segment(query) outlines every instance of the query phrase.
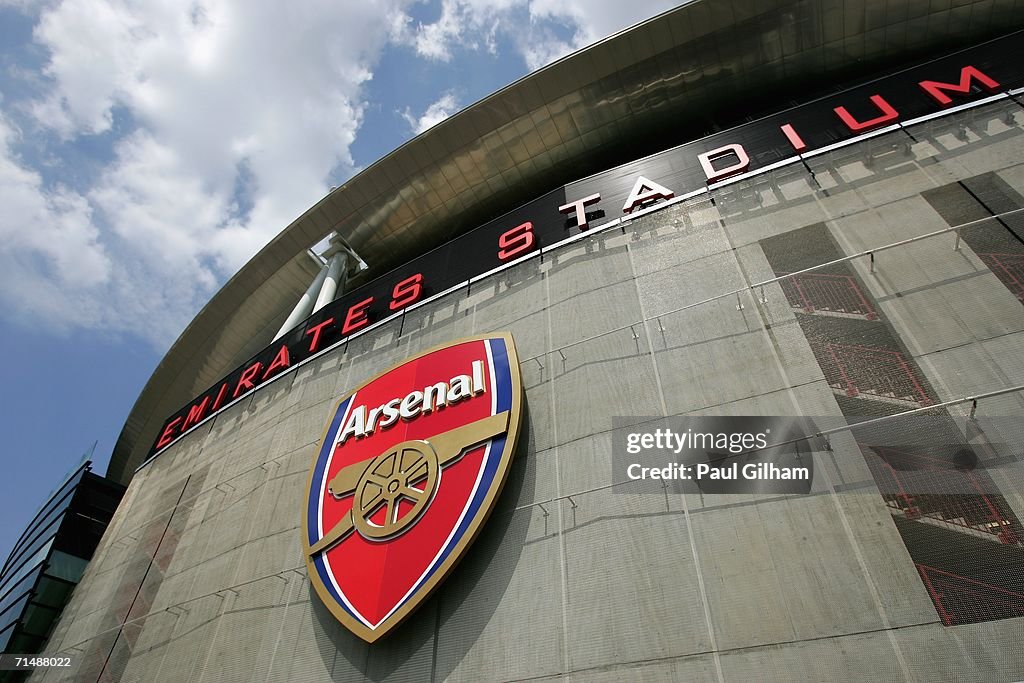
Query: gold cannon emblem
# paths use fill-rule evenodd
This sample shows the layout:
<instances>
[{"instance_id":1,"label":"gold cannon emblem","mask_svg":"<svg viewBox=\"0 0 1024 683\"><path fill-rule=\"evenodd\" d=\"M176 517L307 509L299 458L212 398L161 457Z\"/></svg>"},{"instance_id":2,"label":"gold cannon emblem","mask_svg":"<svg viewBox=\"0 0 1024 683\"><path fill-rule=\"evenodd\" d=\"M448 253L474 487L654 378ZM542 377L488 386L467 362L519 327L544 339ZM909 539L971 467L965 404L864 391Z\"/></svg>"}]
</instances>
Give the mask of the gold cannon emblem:
<instances>
[{"instance_id":1,"label":"gold cannon emblem","mask_svg":"<svg viewBox=\"0 0 1024 683\"><path fill-rule=\"evenodd\" d=\"M310 556L323 552L344 538L354 529L365 539L375 541L393 538L409 530L428 508L438 488L443 468L457 461L469 448L507 432L511 413L506 411L433 436L428 440L409 440L394 445L375 457L343 467L328 483L328 493L337 500L354 493L351 508L331 530L309 549ZM381 524L372 520L384 508L384 516ZM400 511L403 500L412 505L404 512Z\"/></svg>"}]
</instances>

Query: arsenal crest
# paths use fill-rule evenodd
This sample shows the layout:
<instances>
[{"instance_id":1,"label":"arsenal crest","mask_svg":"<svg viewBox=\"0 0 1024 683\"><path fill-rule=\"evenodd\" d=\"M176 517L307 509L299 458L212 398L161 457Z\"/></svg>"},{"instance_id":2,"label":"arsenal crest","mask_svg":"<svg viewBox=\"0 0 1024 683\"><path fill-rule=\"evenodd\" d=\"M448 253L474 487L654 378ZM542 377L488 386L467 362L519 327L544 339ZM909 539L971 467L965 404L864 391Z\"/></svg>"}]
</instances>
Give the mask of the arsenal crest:
<instances>
[{"instance_id":1,"label":"arsenal crest","mask_svg":"<svg viewBox=\"0 0 1024 683\"><path fill-rule=\"evenodd\" d=\"M365 641L374 642L407 617L447 575L473 541L492 510L504 484L515 449L521 420L522 392L518 360L510 333L466 339L420 354L368 381L336 404L311 470L303 534L305 558L310 579L319 597L341 623Z\"/></svg>"}]
</instances>

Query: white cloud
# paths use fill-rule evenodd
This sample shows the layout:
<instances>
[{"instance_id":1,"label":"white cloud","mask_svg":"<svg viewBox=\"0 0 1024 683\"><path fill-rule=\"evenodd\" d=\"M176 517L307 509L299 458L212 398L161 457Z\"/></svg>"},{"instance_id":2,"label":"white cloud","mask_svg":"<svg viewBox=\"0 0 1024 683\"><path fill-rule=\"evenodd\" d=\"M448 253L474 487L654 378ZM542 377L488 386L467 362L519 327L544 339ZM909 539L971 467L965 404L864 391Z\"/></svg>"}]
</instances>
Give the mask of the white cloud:
<instances>
[{"instance_id":1,"label":"white cloud","mask_svg":"<svg viewBox=\"0 0 1024 683\"><path fill-rule=\"evenodd\" d=\"M15 129L7 124L0 162L4 179L2 233L25 233L4 248L3 258L20 279L50 291L49 307L71 325L141 333L159 348L166 346L223 281L277 233L355 169L350 150L363 113L362 89L402 14L402 0L381 0L357 3L232 0L227 2L158 0L142 4L125 0L62 0L40 8L33 39L48 52L43 81L47 91L33 102L3 103L9 111L30 111L32 125L72 145L103 133L113 140L113 157L88 188L47 187L42 176L16 157L8 141ZM16 301L23 287L12 286L3 293L7 310L20 310ZM140 328L139 315L151 322Z\"/></svg>"},{"instance_id":2,"label":"white cloud","mask_svg":"<svg viewBox=\"0 0 1024 683\"><path fill-rule=\"evenodd\" d=\"M386 46L405 42L428 62L449 60L466 49L492 52L509 41L530 69L667 7L666 2L641 6L604 0L441 0L438 20L424 24L414 21L405 10L413 0L277 2L273 0L51 0L43 2L0 0L36 17L33 39L46 58L43 69L31 74L35 100L0 100L0 307L0 314L32 320L42 316L66 326L140 335L164 349L220 284L280 230L356 169L350 151L366 108L364 88ZM458 97L450 89L416 116L408 108L402 113L413 132L420 133L459 110ZM97 170L61 173L81 184L70 187L51 181L56 163L85 156L101 165ZM46 162L30 163L18 151L43 148ZM41 144L23 144L21 129L40 136Z\"/></svg>"},{"instance_id":3,"label":"white cloud","mask_svg":"<svg viewBox=\"0 0 1024 683\"><path fill-rule=\"evenodd\" d=\"M414 23L410 16L402 14L394 20L392 28L392 40L397 43L403 43L411 46L419 56L448 63L452 57L452 47L456 45L474 50L480 49L481 45L490 52L494 52L496 31L500 28L502 23L499 19L507 19L510 12L522 4L519 0L441 0L441 13L436 21L428 23Z\"/></svg>"},{"instance_id":4,"label":"white cloud","mask_svg":"<svg viewBox=\"0 0 1024 683\"><path fill-rule=\"evenodd\" d=\"M460 4L451 0L443 0L441 17L435 22L417 27L414 37L415 48L419 55L448 62L451 58L450 45L459 40L463 32L467 19Z\"/></svg>"},{"instance_id":5,"label":"white cloud","mask_svg":"<svg viewBox=\"0 0 1024 683\"><path fill-rule=\"evenodd\" d=\"M502 33L511 41L530 70L537 69L567 54L679 4L668 0L641 2L622 2L618 0L443 0L441 14L435 22L415 24L409 17L395 23L396 35L404 42L410 43L421 57L449 62L455 46L474 50L484 48L493 52L497 34ZM559 37L567 32L572 35L568 39Z\"/></svg>"},{"instance_id":6,"label":"white cloud","mask_svg":"<svg viewBox=\"0 0 1024 683\"><path fill-rule=\"evenodd\" d=\"M458 111L460 107L453 91L447 91L437 100L428 106L421 116L414 116L407 107L400 115L407 121L414 134L418 135L444 120Z\"/></svg>"},{"instance_id":7,"label":"white cloud","mask_svg":"<svg viewBox=\"0 0 1024 683\"><path fill-rule=\"evenodd\" d=\"M99 241L99 232L92 223L92 210L84 197L64 187L44 189L41 175L26 166L11 149L19 133L5 118L0 118L0 206L5 207L0 214L0 292L6 308L22 316L60 312L60 291L100 287L110 280L112 263ZM87 311L79 307L78 314L88 315Z\"/></svg>"},{"instance_id":8,"label":"white cloud","mask_svg":"<svg viewBox=\"0 0 1024 683\"><path fill-rule=\"evenodd\" d=\"M133 34L139 34L145 29L131 13L122 11L108 3L89 0L68 0L50 11L44 12L34 32L36 40L50 49L51 58L44 70L46 75L56 80L58 87L46 98L36 103L32 110L38 119L68 138L79 132L98 133L108 130L112 123L112 110L116 98L128 95L132 73L139 68L139 56L135 49Z\"/></svg>"},{"instance_id":9,"label":"white cloud","mask_svg":"<svg viewBox=\"0 0 1024 683\"><path fill-rule=\"evenodd\" d=\"M109 275L110 263L97 242L98 232L91 223L91 209L83 197L63 187L56 187L44 193L41 175L23 165L10 148L18 132L4 119L0 117L0 204L4 209L0 214L0 249L9 255L22 250L45 260L49 271L64 283L80 283L86 286L104 282Z\"/></svg>"}]
</instances>

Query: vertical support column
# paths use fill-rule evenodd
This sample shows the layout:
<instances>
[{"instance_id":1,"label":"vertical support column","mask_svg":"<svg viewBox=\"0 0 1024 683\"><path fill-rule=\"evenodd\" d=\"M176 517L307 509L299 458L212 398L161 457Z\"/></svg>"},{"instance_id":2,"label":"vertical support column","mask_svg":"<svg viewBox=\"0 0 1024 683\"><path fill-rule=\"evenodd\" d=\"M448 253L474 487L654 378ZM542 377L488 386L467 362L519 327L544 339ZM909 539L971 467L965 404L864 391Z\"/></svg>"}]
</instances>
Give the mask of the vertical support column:
<instances>
[{"instance_id":1,"label":"vertical support column","mask_svg":"<svg viewBox=\"0 0 1024 683\"><path fill-rule=\"evenodd\" d=\"M325 278L313 308L314 313L335 299L339 286L339 282L343 282L345 272L348 258L348 253L340 249L331 256L327 269Z\"/></svg>"},{"instance_id":2,"label":"vertical support column","mask_svg":"<svg viewBox=\"0 0 1024 683\"><path fill-rule=\"evenodd\" d=\"M337 233L332 233L329 242L329 247L323 254L327 261L289 315L274 338L276 341L310 315L318 311L336 299L339 294L343 292L348 272L349 258L354 259L358 271L365 270L368 266L351 249Z\"/></svg>"},{"instance_id":3,"label":"vertical support column","mask_svg":"<svg viewBox=\"0 0 1024 683\"><path fill-rule=\"evenodd\" d=\"M273 339L274 342L293 328L312 313L314 298L321 289L328 274L328 265L324 265L290 313Z\"/></svg>"}]
</instances>

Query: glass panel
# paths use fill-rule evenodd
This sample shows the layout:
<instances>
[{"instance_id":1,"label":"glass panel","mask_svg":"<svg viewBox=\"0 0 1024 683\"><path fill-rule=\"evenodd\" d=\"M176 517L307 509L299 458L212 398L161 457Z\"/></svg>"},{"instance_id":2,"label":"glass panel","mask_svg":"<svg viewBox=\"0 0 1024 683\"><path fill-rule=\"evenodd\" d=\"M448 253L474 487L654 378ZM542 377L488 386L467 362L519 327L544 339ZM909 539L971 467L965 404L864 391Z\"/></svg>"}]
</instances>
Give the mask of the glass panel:
<instances>
[{"instance_id":1,"label":"glass panel","mask_svg":"<svg viewBox=\"0 0 1024 683\"><path fill-rule=\"evenodd\" d=\"M37 549L45 544L48 547L59 527L67 508L66 504L52 512L44 521L46 525L37 528L16 553L10 556L5 571L7 573L18 571L20 567Z\"/></svg>"},{"instance_id":2,"label":"glass panel","mask_svg":"<svg viewBox=\"0 0 1024 683\"><path fill-rule=\"evenodd\" d=\"M59 610L41 604L30 603L21 621L22 629L29 634L39 636L44 636L48 634L51 625L56 616L59 615Z\"/></svg>"},{"instance_id":3,"label":"glass panel","mask_svg":"<svg viewBox=\"0 0 1024 683\"><path fill-rule=\"evenodd\" d=\"M6 593L0 601L0 614L2 614L11 604L22 596L27 592L30 591L42 569L42 565L35 565L35 570L27 573L16 583L10 585Z\"/></svg>"},{"instance_id":4,"label":"glass panel","mask_svg":"<svg viewBox=\"0 0 1024 683\"><path fill-rule=\"evenodd\" d=\"M9 606L7 610L2 614L0 614L0 629L19 620L23 609L31 597L31 593L24 595L19 599Z\"/></svg>"},{"instance_id":5,"label":"glass panel","mask_svg":"<svg viewBox=\"0 0 1024 683\"><path fill-rule=\"evenodd\" d=\"M23 554L25 545L38 535L42 529L51 525L55 517L59 515L70 503L73 496L74 490L86 470L83 468L59 487L43 505L30 522L22 536L12 549L11 553L4 565L4 571L16 561L18 555Z\"/></svg>"},{"instance_id":6,"label":"glass panel","mask_svg":"<svg viewBox=\"0 0 1024 683\"><path fill-rule=\"evenodd\" d=\"M47 574L53 576L73 582L77 582L80 578L88 565L88 560L81 558L59 551L54 551L48 561Z\"/></svg>"},{"instance_id":7,"label":"glass panel","mask_svg":"<svg viewBox=\"0 0 1024 683\"><path fill-rule=\"evenodd\" d=\"M59 609L63 608L75 585L48 578L44 575L36 588L34 602Z\"/></svg>"},{"instance_id":8,"label":"glass panel","mask_svg":"<svg viewBox=\"0 0 1024 683\"><path fill-rule=\"evenodd\" d=\"M0 652L7 652L7 646L10 639L13 634L16 627L16 623L9 623L6 627L0 628Z\"/></svg>"},{"instance_id":9,"label":"glass panel","mask_svg":"<svg viewBox=\"0 0 1024 683\"><path fill-rule=\"evenodd\" d=\"M53 541L51 538L47 543L36 551L35 555L24 561L23 563L5 584L1 590L9 590L8 587L12 587L30 572L39 566L47 556Z\"/></svg>"}]
</instances>

